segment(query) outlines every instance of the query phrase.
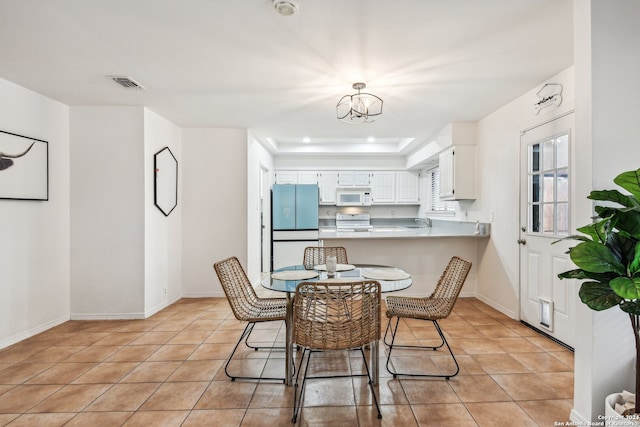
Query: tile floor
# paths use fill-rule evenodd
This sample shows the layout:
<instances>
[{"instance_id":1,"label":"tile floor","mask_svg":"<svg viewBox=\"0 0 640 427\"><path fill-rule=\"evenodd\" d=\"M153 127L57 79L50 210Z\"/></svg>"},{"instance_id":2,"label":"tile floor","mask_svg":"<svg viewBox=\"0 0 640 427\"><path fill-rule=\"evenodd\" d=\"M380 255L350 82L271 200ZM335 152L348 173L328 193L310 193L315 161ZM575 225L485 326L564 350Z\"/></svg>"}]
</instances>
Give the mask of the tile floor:
<instances>
[{"instance_id":1,"label":"tile floor","mask_svg":"<svg viewBox=\"0 0 640 427\"><path fill-rule=\"evenodd\" d=\"M293 389L277 383L231 382L221 368L245 324L234 320L225 298L182 299L147 320L121 321L70 321L0 351L0 425L19 426L290 426ZM461 365L461 373L449 381L437 379L393 379L381 364L379 392L383 419L377 420L366 381L361 378L310 381L308 385L298 425L363 426L553 426L555 421L568 421L573 397L573 353L475 299L459 299L451 316L440 322ZM282 374L284 352L252 351L242 347L239 361L230 367L239 372ZM396 367L438 370L447 368L450 360L440 350L416 357L404 351L392 359ZM316 371L362 370L361 358L355 351L351 354L321 355L312 362ZM406 343L428 342L436 336L429 322L411 321L403 324L400 338ZM284 341L284 326L280 321L257 326L252 338L269 343ZM386 353L381 345L381 359Z\"/></svg>"}]
</instances>

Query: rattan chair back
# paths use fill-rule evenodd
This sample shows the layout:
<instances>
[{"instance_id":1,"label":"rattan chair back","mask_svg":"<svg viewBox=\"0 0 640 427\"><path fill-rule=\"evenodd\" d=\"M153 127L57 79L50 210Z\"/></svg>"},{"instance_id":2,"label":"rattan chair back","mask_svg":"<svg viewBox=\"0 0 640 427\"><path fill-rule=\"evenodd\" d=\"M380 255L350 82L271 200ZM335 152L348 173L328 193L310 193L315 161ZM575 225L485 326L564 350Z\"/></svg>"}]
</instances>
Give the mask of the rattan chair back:
<instances>
[{"instance_id":1,"label":"rattan chair back","mask_svg":"<svg viewBox=\"0 0 640 427\"><path fill-rule=\"evenodd\" d=\"M326 283L320 282L302 282L297 286L294 301L294 342L298 345L313 350L345 350L363 346L380 339L380 284L376 281L361 281L357 282Z\"/></svg>"},{"instance_id":2,"label":"rattan chair back","mask_svg":"<svg viewBox=\"0 0 640 427\"><path fill-rule=\"evenodd\" d=\"M238 259L234 256L215 263L214 267L226 296L236 319L243 321L256 322L281 319L285 319L284 299L277 298L259 298L256 293Z\"/></svg>"},{"instance_id":3,"label":"rattan chair back","mask_svg":"<svg viewBox=\"0 0 640 427\"><path fill-rule=\"evenodd\" d=\"M326 247L306 247L304 251L303 264L306 269L313 269L314 266L326 263L326 258L329 256L336 256L337 263L348 264L347 253L345 247Z\"/></svg>"},{"instance_id":4,"label":"rattan chair back","mask_svg":"<svg viewBox=\"0 0 640 427\"><path fill-rule=\"evenodd\" d=\"M435 318L445 318L450 314L461 291L472 265L472 263L456 256L452 257L437 283L436 287L433 292L428 298L431 302L431 311Z\"/></svg>"}]
</instances>

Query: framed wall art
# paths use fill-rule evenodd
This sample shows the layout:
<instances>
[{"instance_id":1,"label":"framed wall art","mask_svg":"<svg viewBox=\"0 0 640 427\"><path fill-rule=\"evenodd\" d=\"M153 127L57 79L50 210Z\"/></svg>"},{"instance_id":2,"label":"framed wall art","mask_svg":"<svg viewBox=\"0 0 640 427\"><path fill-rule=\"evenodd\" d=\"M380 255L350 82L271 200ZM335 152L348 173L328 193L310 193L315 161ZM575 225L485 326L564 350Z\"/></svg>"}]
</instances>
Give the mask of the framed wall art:
<instances>
[{"instance_id":1,"label":"framed wall art","mask_svg":"<svg viewBox=\"0 0 640 427\"><path fill-rule=\"evenodd\" d=\"M167 217L177 205L178 163L175 157L168 146L154 154L154 201L157 208Z\"/></svg>"},{"instance_id":2,"label":"framed wall art","mask_svg":"<svg viewBox=\"0 0 640 427\"><path fill-rule=\"evenodd\" d=\"M48 142L0 130L0 199L25 200L35 200L44 201L48 200Z\"/></svg>"}]
</instances>

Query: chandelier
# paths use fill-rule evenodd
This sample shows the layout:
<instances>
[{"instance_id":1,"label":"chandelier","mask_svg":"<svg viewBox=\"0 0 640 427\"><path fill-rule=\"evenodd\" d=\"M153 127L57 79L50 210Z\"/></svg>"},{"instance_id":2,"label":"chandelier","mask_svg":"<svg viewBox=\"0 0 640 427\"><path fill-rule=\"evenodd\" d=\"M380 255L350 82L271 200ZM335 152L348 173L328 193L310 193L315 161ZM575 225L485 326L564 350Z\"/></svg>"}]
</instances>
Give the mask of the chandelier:
<instances>
[{"instance_id":1,"label":"chandelier","mask_svg":"<svg viewBox=\"0 0 640 427\"><path fill-rule=\"evenodd\" d=\"M377 96L369 93L364 93L360 91L366 87L366 83L358 82L352 85L353 89L357 90L357 94L346 95L341 98L336 107L337 113L337 118L348 123L367 123L374 122L382 113L383 100Z\"/></svg>"}]
</instances>

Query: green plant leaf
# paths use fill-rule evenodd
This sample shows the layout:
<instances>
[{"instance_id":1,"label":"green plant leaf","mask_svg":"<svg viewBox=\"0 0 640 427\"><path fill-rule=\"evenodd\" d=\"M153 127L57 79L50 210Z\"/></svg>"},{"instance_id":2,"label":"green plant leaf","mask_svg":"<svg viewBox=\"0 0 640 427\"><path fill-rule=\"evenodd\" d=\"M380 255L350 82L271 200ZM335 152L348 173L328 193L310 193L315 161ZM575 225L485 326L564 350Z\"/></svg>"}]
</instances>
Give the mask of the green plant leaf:
<instances>
[{"instance_id":1,"label":"green plant leaf","mask_svg":"<svg viewBox=\"0 0 640 427\"><path fill-rule=\"evenodd\" d=\"M619 304L622 300L611 288L608 284L596 282L585 282L580 286L579 294L581 301L593 310L600 311L610 308Z\"/></svg>"},{"instance_id":2,"label":"green plant leaf","mask_svg":"<svg viewBox=\"0 0 640 427\"><path fill-rule=\"evenodd\" d=\"M617 190L593 190L587 198L592 200L601 201L605 201L614 202L626 207L636 207L640 205L637 200L630 196L624 194Z\"/></svg>"},{"instance_id":3,"label":"green plant leaf","mask_svg":"<svg viewBox=\"0 0 640 427\"><path fill-rule=\"evenodd\" d=\"M640 238L640 212L636 211L617 211L615 214L616 219L615 228L621 231L625 231L630 235L636 238Z\"/></svg>"},{"instance_id":4,"label":"green plant leaf","mask_svg":"<svg viewBox=\"0 0 640 427\"><path fill-rule=\"evenodd\" d=\"M601 243L588 241L589 242L583 242L570 249L570 257L576 266L588 272L598 273L615 272L621 274L626 274L625 266L618 261L608 247Z\"/></svg>"},{"instance_id":5,"label":"green plant leaf","mask_svg":"<svg viewBox=\"0 0 640 427\"><path fill-rule=\"evenodd\" d=\"M609 284L611 288L616 294L622 298L630 300L636 300L640 299L640 278L636 278L632 279L627 277L619 277L612 280Z\"/></svg>"},{"instance_id":6,"label":"green plant leaf","mask_svg":"<svg viewBox=\"0 0 640 427\"><path fill-rule=\"evenodd\" d=\"M619 175L614 179L614 183L618 185L631 193L636 199L640 199L640 169L637 170L624 172Z\"/></svg>"},{"instance_id":7,"label":"green plant leaf","mask_svg":"<svg viewBox=\"0 0 640 427\"><path fill-rule=\"evenodd\" d=\"M588 237L580 235L572 235L554 241L550 244L555 244L566 240L570 240L587 241L591 241L593 240Z\"/></svg>"},{"instance_id":8,"label":"green plant leaf","mask_svg":"<svg viewBox=\"0 0 640 427\"><path fill-rule=\"evenodd\" d=\"M640 315L640 301L624 301L620 304L620 308L625 312L636 315Z\"/></svg>"},{"instance_id":9,"label":"green plant leaf","mask_svg":"<svg viewBox=\"0 0 640 427\"><path fill-rule=\"evenodd\" d=\"M582 280L589 279L609 285L608 284L609 282L618 276L619 274L610 272L608 273L594 273L590 272L580 269L574 269L558 274L558 278L563 279L571 279Z\"/></svg>"},{"instance_id":10,"label":"green plant leaf","mask_svg":"<svg viewBox=\"0 0 640 427\"><path fill-rule=\"evenodd\" d=\"M629 264L629 270L632 275L636 273L640 270L640 242L637 242L635 246L634 255L633 259Z\"/></svg>"}]
</instances>

